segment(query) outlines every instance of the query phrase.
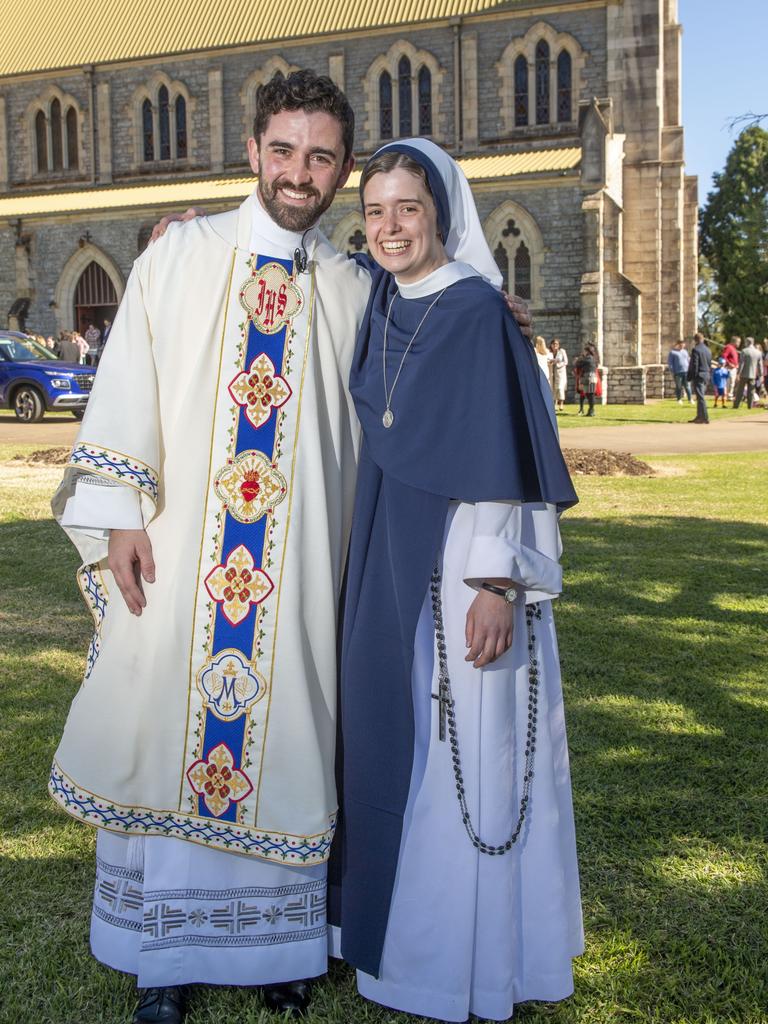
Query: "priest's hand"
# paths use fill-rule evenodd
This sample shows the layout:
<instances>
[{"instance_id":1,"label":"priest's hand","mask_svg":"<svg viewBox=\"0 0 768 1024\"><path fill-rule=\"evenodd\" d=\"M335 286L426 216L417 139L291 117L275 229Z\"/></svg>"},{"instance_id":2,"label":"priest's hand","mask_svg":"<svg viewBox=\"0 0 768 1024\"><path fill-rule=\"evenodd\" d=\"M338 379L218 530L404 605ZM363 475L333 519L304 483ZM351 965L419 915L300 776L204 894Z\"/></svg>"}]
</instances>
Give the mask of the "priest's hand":
<instances>
[{"instance_id":1,"label":"priest's hand","mask_svg":"<svg viewBox=\"0 0 768 1024\"><path fill-rule=\"evenodd\" d=\"M155 568L151 543L146 531L113 529L110 533L108 551L108 564L129 611L133 614L139 616L146 605L142 579L148 583L155 582Z\"/></svg>"},{"instance_id":2,"label":"priest's hand","mask_svg":"<svg viewBox=\"0 0 768 1024\"><path fill-rule=\"evenodd\" d=\"M155 241L164 235L170 224L177 221L184 223L197 217L206 215L204 211L196 208L189 208L182 214L169 214L162 218L154 227L152 232L150 241Z\"/></svg>"},{"instance_id":3,"label":"priest's hand","mask_svg":"<svg viewBox=\"0 0 768 1024\"><path fill-rule=\"evenodd\" d=\"M466 621L466 644L468 651L464 661L473 662L473 667L481 668L493 662L511 647L513 634L513 606L505 601L503 597L481 589L470 606Z\"/></svg>"},{"instance_id":4,"label":"priest's hand","mask_svg":"<svg viewBox=\"0 0 768 1024\"><path fill-rule=\"evenodd\" d=\"M523 335L532 340L533 335L532 320L529 308L526 301L517 296L502 292L509 310L514 316Z\"/></svg>"}]
</instances>

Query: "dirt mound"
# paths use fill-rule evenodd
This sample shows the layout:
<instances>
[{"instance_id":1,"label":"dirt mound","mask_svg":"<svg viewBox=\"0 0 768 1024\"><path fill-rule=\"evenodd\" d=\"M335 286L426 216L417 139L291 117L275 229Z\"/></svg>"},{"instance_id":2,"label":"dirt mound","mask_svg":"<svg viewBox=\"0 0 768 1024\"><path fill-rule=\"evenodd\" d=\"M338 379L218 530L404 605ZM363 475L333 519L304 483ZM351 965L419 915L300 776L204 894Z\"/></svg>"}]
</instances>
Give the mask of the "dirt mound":
<instances>
[{"instance_id":1,"label":"dirt mound","mask_svg":"<svg viewBox=\"0 0 768 1024\"><path fill-rule=\"evenodd\" d=\"M590 450L571 448L565 448L563 452L569 471L574 475L623 476L652 476L656 473L650 466L628 453L611 451L603 449Z\"/></svg>"},{"instance_id":2,"label":"dirt mound","mask_svg":"<svg viewBox=\"0 0 768 1024\"><path fill-rule=\"evenodd\" d=\"M71 451L71 447L54 447L35 451L29 454L19 455L14 456L13 461L19 461L27 463L54 465L63 465L68 462Z\"/></svg>"}]
</instances>

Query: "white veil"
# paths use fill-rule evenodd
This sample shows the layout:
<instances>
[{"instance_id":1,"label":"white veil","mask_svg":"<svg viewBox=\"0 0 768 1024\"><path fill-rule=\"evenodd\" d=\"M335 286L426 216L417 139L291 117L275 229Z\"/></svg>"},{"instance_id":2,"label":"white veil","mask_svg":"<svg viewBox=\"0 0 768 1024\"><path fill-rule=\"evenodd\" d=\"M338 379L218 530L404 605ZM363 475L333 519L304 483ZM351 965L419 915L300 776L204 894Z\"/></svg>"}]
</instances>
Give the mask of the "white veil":
<instances>
[{"instance_id":1,"label":"white veil","mask_svg":"<svg viewBox=\"0 0 768 1024\"><path fill-rule=\"evenodd\" d=\"M403 138L381 146L376 155L389 148L401 145L418 150L434 165L445 185L450 209L450 229L445 244L445 251L450 259L468 264L488 282L500 289L502 285L502 277L484 235L474 199L466 176L454 159L435 143L422 138Z\"/></svg>"}]
</instances>

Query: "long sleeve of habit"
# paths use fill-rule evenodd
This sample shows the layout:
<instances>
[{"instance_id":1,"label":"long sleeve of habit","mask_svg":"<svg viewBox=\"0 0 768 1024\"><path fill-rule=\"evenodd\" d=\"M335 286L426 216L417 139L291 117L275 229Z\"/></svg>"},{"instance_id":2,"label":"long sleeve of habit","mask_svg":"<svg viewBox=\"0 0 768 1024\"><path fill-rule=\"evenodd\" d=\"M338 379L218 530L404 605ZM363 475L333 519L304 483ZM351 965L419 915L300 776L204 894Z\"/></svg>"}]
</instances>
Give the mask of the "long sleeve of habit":
<instances>
[{"instance_id":1,"label":"long sleeve of habit","mask_svg":"<svg viewBox=\"0 0 768 1024\"><path fill-rule=\"evenodd\" d=\"M466 583L476 588L486 579L497 578L509 579L525 591L526 604L557 597L562 589L562 572L559 562L561 546L556 512L554 506L544 503L511 502L479 502L475 504L472 537L465 566L464 577Z\"/></svg>"}]
</instances>

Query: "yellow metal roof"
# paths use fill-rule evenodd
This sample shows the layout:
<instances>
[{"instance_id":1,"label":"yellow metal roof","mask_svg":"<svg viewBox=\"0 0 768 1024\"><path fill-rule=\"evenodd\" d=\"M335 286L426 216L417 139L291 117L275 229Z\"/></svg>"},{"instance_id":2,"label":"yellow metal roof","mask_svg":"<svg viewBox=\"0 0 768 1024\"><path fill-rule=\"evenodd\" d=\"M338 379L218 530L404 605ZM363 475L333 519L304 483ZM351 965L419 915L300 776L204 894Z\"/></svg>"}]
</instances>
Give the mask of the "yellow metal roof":
<instances>
[{"instance_id":1,"label":"yellow metal roof","mask_svg":"<svg viewBox=\"0 0 768 1024\"><path fill-rule=\"evenodd\" d=\"M196 4L174 0L132 0L97 2L90 0L46 0L41 6L25 0L5 0L2 6L2 25L0 31L0 76L36 71L257 43L434 20L472 14L515 4L521 0L317 0L277 3L266 0L209 0Z\"/></svg>"},{"instance_id":2,"label":"yellow metal roof","mask_svg":"<svg viewBox=\"0 0 768 1024\"><path fill-rule=\"evenodd\" d=\"M198 205L239 202L254 189L255 177L208 179L127 186L8 197L0 199L0 219L9 219L137 208L161 208L182 205ZM522 174L563 172L575 169L580 164L581 152L579 146L465 158L459 162L470 181L501 179ZM354 171L344 191L358 188L361 171Z\"/></svg>"}]
</instances>

